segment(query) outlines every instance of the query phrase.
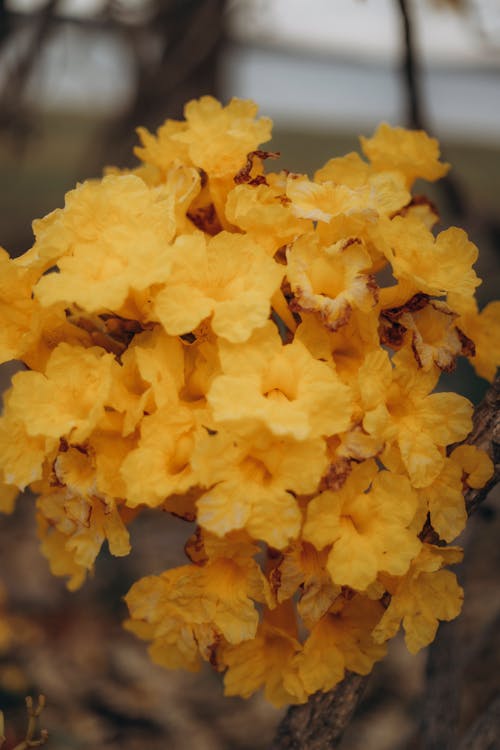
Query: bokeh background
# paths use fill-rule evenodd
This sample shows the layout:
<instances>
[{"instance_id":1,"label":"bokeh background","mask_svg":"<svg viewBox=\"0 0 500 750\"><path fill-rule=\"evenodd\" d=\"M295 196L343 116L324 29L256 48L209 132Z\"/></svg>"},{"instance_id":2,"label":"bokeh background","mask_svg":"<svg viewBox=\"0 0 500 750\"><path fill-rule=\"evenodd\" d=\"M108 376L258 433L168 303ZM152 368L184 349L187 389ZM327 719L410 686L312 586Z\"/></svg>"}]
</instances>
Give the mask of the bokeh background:
<instances>
[{"instance_id":1,"label":"bokeh background","mask_svg":"<svg viewBox=\"0 0 500 750\"><path fill-rule=\"evenodd\" d=\"M481 251L477 271L484 281L477 294L482 307L498 290L500 237L500 1L489 0L113 0L0 0L0 244L15 256L32 245L31 221L64 204L64 193L85 178L99 175L106 164L134 165L135 126L144 125L153 130L168 117L180 118L186 100L209 92L226 101L232 96L254 99L275 124L272 148L283 154L276 166L310 174L330 158L358 148L358 134L371 135L379 122L424 127L441 141L444 158L454 166L449 179L436 186L418 185L439 205L444 224L464 226ZM52 579L37 546L31 497L23 497L13 515L0 520L0 583L5 593L4 614L0 616L0 707L5 710L9 732L6 750L23 736L25 694L45 692L48 703L42 719L50 731L49 750L120 749L262 750L268 747L281 715L258 696L248 701L223 698L220 678L207 669L200 676L166 672L150 664L145 647L120 628L126 612L121 598L136 578L182 563L182 546L190 531L182 522L147 512L132 525L133 554L119 561L102 554L93 577L77 594L68 594L63 582ZM460 573L466 587L465 613L460 620L445 627L432 652L409 657L400 638L392 644L389 658L376 668L365 698L341 745L346 750L427 750L424 718L437 709L435 695L451 685L445 721L454 722L462 736L499 689L500 658L497 574L500 567L498 499L492 498L471 522L465 537L466 561ZM479 401L486 386L464 362L443 384ZM408 88L404 12L409 17L416 78L413 101ZM0 389L6 386L13 364L0 369ZM2 617L12 626L2 631ZM442 665L436 678L435 661Z\"/></svg>"}]
</instances>

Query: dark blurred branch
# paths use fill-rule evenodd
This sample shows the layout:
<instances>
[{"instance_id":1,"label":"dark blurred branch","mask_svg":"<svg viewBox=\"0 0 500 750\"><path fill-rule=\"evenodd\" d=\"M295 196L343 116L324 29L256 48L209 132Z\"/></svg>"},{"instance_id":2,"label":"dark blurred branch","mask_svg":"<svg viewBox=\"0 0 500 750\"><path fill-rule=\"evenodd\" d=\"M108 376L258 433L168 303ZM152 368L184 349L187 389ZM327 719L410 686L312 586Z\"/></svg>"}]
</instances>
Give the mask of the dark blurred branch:
<instances>
[{"instance_id":1,"label":"dark blurred branch","mask_svg":"<svg viewBox=\"0 0 500 750\"><path fill-rule=\"evenodd\" d=\"M414 28L408 0L397 0L401 23L403 39L403 56L401 66L401 71L406 102L406 118L407 128L430 131L425 114L425 108L423 104L422 87L422 71L416 47ZM446 175L438 184L454 220L463 221L467 214L467 207L461 187L453 177Z\"/></svg>"},{"instance_id":2,"label":"dark blurred branch","mask_svg":"<svg viewBox=\"0 0 500 750\"><path fill-rule=\"evenodd\" d=\"M420 88L421 84L415 47L415 42L410 14L408 6L407 0L398 0L398 4L401 18L404 42L404 48L402 64L402 73L405 84L404 88L406 99L406 119L408 126L413 129L425 129L424 124L422 100Z\"/></svg>"},{"instance_id":3,"label":"dark blurred branch","mask_svg":"<svg viewBox=\"0 0 500 750\"><path fill-rule=\"evenodd\" d=\"M134 131L139 124L155 130L167 117L181 118L184 105L188 100L206 94L217 94L217 62L224 35L224 16L225 0L192 0L188 2L158 4L158 11L148 24L149 32L160 36L162 49L159 61L153 66L141 60L141 47L144 42L144 34L148 29L129 29L129 39L135 52L137 81L134 98L128 110L114 123L103 147L106 162L122 164L129 160L136 140Z\"/></svg>"},{"instance_id":4,"label":"dark blurred branch","mask_svg":"<svg viewBox=\"0 0 500 750\"><path fill-rule=\"evenodd\" d=\"M461 660L458 656L460 651L457 630L457 620L441 623L435 640L429 647L426 670L426 684L423 708L422 733L423 747L427 750L455 750L460 712Z\"/></svg>"},{"instance_id":5,"label":"dark blurred branch","mask_svg":"<svg viewBox=\"0 0 500 750\"><path fill-rule=\"evenodd\" d=\"M472 726L458 746L458 750L494 750L498 747L498 743L500 736L500 695L498 695L490 704L486 710L477 720Z\"/></svg>"},{"instance_id":6,"label":"dark blurred branch","mask_svg":"<svg viewBox=\"0 0 500 750\"><path fill-rule=\"evenodd\" d=\"M14 124L23 126L23 118L22 114L24 105L23 95L30 75L39 57L40 51L46 42L52 28L52 23L58 0L50 0L34 15L33 24L32 40L25 52L20 55L10 74L7 78L4 90L0 92L0 128L12 128ZM0 40L4 45L11 36L11 14L7 12L4 5L2 9L3 16L2 20L3 28Z\"/></svg>"}]
</instances>

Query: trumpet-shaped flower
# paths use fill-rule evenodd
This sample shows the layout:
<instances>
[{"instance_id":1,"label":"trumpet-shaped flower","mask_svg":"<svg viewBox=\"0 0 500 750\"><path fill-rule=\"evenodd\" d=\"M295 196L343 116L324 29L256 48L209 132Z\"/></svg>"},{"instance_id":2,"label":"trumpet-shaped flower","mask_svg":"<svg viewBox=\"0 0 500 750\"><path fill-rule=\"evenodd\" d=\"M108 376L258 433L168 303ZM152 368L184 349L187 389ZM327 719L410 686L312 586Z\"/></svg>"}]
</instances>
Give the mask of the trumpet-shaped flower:
<instances>
[{"instance_id":1,"label":"trumpet-shaped flower","mask_svg":"<svg viewBox=\"0 0 500 750\"><path fill-rule=\"evenodd\" d=\"M68 588L77 589L84 580L86 571L91 570L104 541L108 541L110 552L116 556L127 555L130 551L129 535L116 504L113 500L87 496L73 495L66 491L58 491L42 496L37 500L38 516L38 527L42 551L47 557L52 570L57 575L71 575Z\"/></svg>"},{"instance_id":2,"label":"trumpet-shaped flower","mask_svg":"<svg viewBox=\"0 0 500 750\"><path fill-rule=\"evenodd\" d=\"M185 492L196 483L196 477L191 465L191 455L196 439L196 422L192 410L184 406L169 404L150 415L146 415L141 422L140 437L137 447L130 451L121 465L120 474L125 484L128 507L135 507L142 503L154 507L159 505L171 494ZM141 468L145 466L149 467L146 475Z\"/></svg>"},{"instance_id":3,"label":"trumpet-shaped flower","mask_svg":"<svg viewBox=\"0 0 500 750\"><path fill-rule=\"evenodd\" d=\"M479 313L475 299L469 299L465 301L454 294L450 294L447 301L459 314L457 324L474 343L474 350L471 357L471 361L478 375L490 381L494 380L497 370L500 365L500 302L494 301L490 303Z\"/></svg>"},{"instance_id":4,"label":"trumpet-shaped flower","mask_svg":"<svg viewBox=\"0 0 500 750\"><path fill-rule=\"evenodd\" d=\"M325 491L311 501L308 506L303 538L320 550L332 544L328 555L327 568L334 583L363 591L374 581L380 571L401 575L407 571L412 559L417 556L421 545L409 527L417 509L417 496L404 476L378 471L375 462L370 460L358 465L350 474L342 488L335 492Z\"/></svg>"},{"instance_id":5,"label":"trumpet-shaped flower","mask_svg":"<svg viewBox=\"0 0 500 750\"><path fill-rule=\"evenodd\" d=\"M173 264L170 279L154 298L154 314L169 334L180 335L190 333L206 318L211 317L212 330L219 336L233 342L241 342L247 340L254 329L263 327L269 318L272 294L279 288L283 274L283 268L273 261L256 242L241 234L222 233L207 242L202 232L179 238L174 246Z\"/></svg>"},{"instance_id":6,"label":"trumpet-shaped flower","mask_svg":"<svg viewBox=\"0 0 500 750\"><path fill-rule=\"evenodd\" d=\"M371 257L358 239L354 238L339 241L331 245L323 246L314 233L303 234L287 251L287 277L295 297L295 306L297 310L317 313L326 327L330 330L335 331L347 323L353 308L369 313L376 303L376 284L369 272L372 265Z\"/></svg>"},{"instance_id":7,"label":"trumpet-shaped flower","mask_svg":"<svg viewBox=\"0 0 500 750\"><path fill-rule=\"evenodd\" d=\"M438 477L444 462L442 448L451 443L464 439L471 429L472 404L465 398L453 393L430 393L435 384L437 376L433 373L424 373L415 366L412 355L403 351L394 358L397 366L394 370L385 351L368 355L360 372L360 386L364 406L366 411L363 426L366 432L388 443L396 443L399 448L404 465L414 488L421 488L429 485Z\"/></svg>"},{"instance_id":8,"label":"trumpet-shaped flower","mask_svg":"<svg viewBox=\"0 0 500 750\"><path fill-rule=\"evenodd\" d=\"M62 343L53 352L48 361L45 374L31 371L17 373L13 379L13 385L9 398L10 408L18 414L24 423L26 432L33 437L57 438L70 435L74 441L85 441L103 414L111 386L113 361L112 356L97 348L85 349Z\"/></svg>"},{"instance_id":9,"label":"trumpet-shaped flower","mask_svg":"<svg viewBox=\"0 0 500 750\"><path fill-rule=\"evenodd\" d=\"M374 168L379 171L388 170L396 170L405 175L408 188L411 188L416 178L421 178L433 182L448 173L449 165L439 161L440 152L438 141L420 130L408 130L382 123L372 138L360 137L363 152L369 159Z\"/></svg>"},{"instance_id":10,"label":"trumpet-shaped flower","mask_svg":"<svg viewBox=\"0 0 500 750\"><path fill-rule=\"evenodd\" d=\"M270 574L270 583L279 603L292 598L300 589L300 597L297 607L298 613L306 627L310 629L323 617L341 593L341 586L333 584L331 577L326 568L328 553L327 549L319 552L312 544L305 542L293 542L288 548L283 551L282 558Z\"/></svg>"},{"instance_id":11,"label":"trumpet-shaped flower","mask_svg":"<svg viewBox=\"0 0 500 750\"><path fill-rule=\"evenodd\" d=\"M119 311L132 290L143 291L153 284L164 282L170 273L171 259L170 243L175 233L175 198L163 188L148 188L141 179L133 175L107 176L100 182L86 182L68 195L66 205L51 222L44 226L32 251L32 263L43 263L46 268L56 263L60 273L49 273L41 278L35 288L36 298L45 306L58 302L72 303L89 312L108 310Z\"/></svg>"},{"instance_id":12,"label":"trumpet-shaped flower","mask_svg":"<svg viewBox=\"0 0 500 750\"><path fill-rule=\"evenodd\" d=\"M397 279L406 280L414 284L416 289L427 294L440 296L452 291L458 298L469 299L473 294L475 289L481 282L472 268L478 256L478 251L475 245L469 241L465 232L457 228L450 228L442 232L435 238L425 225L412 215L381 221L378 230L378 245L391 264L393 273Z\"/></svg>"},{"instance_id":13,"label":"trumpet-shaped flower","mask_svg":"<svg viewBox=\"0 0 500 750\"><path fill-rule=\"evenodd\" d=\"M228 194L225 210L226 217L232 224L248 233L272 255L281 247L286 245L311 228L311 222L297 217L290 209L290 200L286 194L286 179L280 175L267 175L268 184L253 185L243 184L238 185Z\"/></svg>"},{"instance_id":14,"label":"trumpet-shaped flower","mask_svg":"<svg viewBox=\"0 0 500 750\"><path fill-rule=\"evenodd\" d=\"M210 176L216 177L233 176L245 165L248 154L270 139L271 131L271 121L267 118L255 119L258 107L252 102L234 98L225 108L211 96L203 96L199 100L188 102L184 111L187 127L180 129L171 136L172 140L188 146L188 152L193 164L201 168Z\"/></svg>"},{"instance_id":15,"label":"trumpet-shaped flower","mask_svg":"<svg viewBox=\"0 0 500 750\"><path fill-rule=\"evenodd\" d=\"M449 371L454 369L457 356L461 354L471 355L475 352L474 344L455 324L457 316L448 306L441 302L428 300L424 295L417 295L416 301L407 303L399 308L384 312L384 320L382 325L386 326L383 335L383 340L390 346L398 346L399 340L408 340L418 366L429 372L435 364L442 371Z\"/></svg>"},{"instance_id":16,"label":"trumpet-shaped flower","mask_svg":"<svg viewBox=\"0 0 500 750\"><path fill-rule=\"evenodd\" d=\"M405 640L408 650L414 654L434 640L439 620L452 620L460 613L463 599L463 591L457 582L455 574L447 570L440 570L444 565L459 562L462 557L462 551L457 548L441 548L426 544L412 564L407 574L400 578L381 577L383 582L391 596L390 604L373 632L374 641L381 643L396 635L402 621L405 632Z\"/></svg>"},{"instance_id":17,"label":"trumpet-shaped flower","mask_svg":"<svg viewBox=\"0 0 500 750\"><path fill-rule=\"evenodd\" d=\"M374 663L385 655L385 648L373 640L371 632L383 613L382 605L361 595L357 595L350 599L339 598L335 604L314 627L304 644L302 652L296 658L300 677L308 694L330 690L344 678L345 669L361 674L369 674Z\"/></svg>"},{"instance_id":18,"label":"trumpet-shaped flower","mask_svg":"<svg viewBox=\"0 0 500 750\"><path fill-rule=\"evenodd\" d=\"M247 434L265 429L277 436L303 440L323 436L342 431L349 426L352 407L350 392L326 363L316 360L298 340L284 347L272 322L252 335L249 341L238 347L220 342L220 352L223 374L214 379L207 397L216 419L243 434Z\"/></svg>"},{"instance_id":19,"label":"trumpet-shaped flower","mask_svg":"<svg viewBox=\"0 0 500 750\"><path fill-rule=\"evenodd\" d=\"M254 637L257 629L258 615L254 601L265 601L267 596L265 579L253 557L257 550L242 540L238 557L233 555L235 543L230 540L211 549L196 543L195 551L202 554L202 560L196 564L182 566L156 576L145 577L133 585L126 598L131 617L126 626L133 631L153 641L151 655L155 661L174 668L181 666L196 670L200 655L209 660L222 638L229 643L238 644Z\"/></svg>"},{"instance_id":20,"label":"trumpet-shaped flower","mask_svg":"<svg viewBox=\"0 0 500 750\"><path fill-rule=\"evenodd\" d=\"M193 454L192 462L198 473L200 483L210 488L197 500L198 515L197 520L204 528L218 535L223 535L234 529L245 528L253 538L263 540L273 547L281 549L292 539L297 538L303 518L293 493L303 494L313 492L326 468L327 462L324 442L320 439L305 441L266 439L256 444L243 440L236 441L227 433L222 431L215 435L207 434L198 444Z\"/></svg>"},{"instance_id":21,"label":"trumpet-shaped flower","mask_svg":"<svg viewBox=\"0 0 500 750\"><path fill-rule=\"evenodd\" d=\"M224 677L225 694L248 697L263 687L266 698L277 707L290 703L303 703L307 700L308 694L298 674L296 659L301 650L301 645L297 637L295 620L292 610L287 604L281 605L271 612L266 611L254 639L237 644L224 646L219 656L219 665L227 670Z\"/></svg>"}]
</instances>

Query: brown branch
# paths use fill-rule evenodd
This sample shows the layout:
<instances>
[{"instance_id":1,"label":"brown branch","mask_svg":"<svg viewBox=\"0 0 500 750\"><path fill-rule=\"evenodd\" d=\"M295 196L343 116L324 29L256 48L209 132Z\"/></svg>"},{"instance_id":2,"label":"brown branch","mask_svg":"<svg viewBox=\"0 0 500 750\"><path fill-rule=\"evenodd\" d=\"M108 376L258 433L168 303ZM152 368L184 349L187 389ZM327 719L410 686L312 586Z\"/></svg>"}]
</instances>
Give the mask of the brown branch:
<instances>
[{"instance_id":1,"label":"brown branch","mask_svg":"<svg viewBox=\"0 0 500 750\"><path fill-rule=\"evenodd\" d=\"M31 74L40 55L40 51L47 42L51 34L54 15L59 0L48 0L45 5L33 16L33 30L31 43L26 51L21 54L6 81L3 91L0 91L0 128L6 128L11 127L13 123L24 125L21 118L24 105L23 95Z\"/></svg>"},{"instance_id":2,"label":"brown branch","mask_svg":"<svg viewBox=\"0 0 500 750\"><path fill-rule=\"evenodd\" d=\"M310 697L307 703L299 706L292 706L279 726L278 731L272 746L272 750L324 750L336 747L349 723L366 687L368 677L348 672L346 678L332 690L326 693L317 693Z\"/></svg>"},{"instance_id":3,"label":"brown branch","mask_svg":"<svg viewBox=\"0 0 500 750\"><path fill-rule=\"evenodd\" d=\"M402 64L402 74L405 82L406 104L406 119L409 127L415 129L425 129L424 126L422 99L420 91L420 77L419 73L412 25L407 0L398 0L398 4L400 13L403 30L404 44L404 50Z\"/></svg>"},{"instance_id":4,"label":"brown branch","mask_svg":"<svg viewBox=\"0 0 500 750\"><path fill-rule=\"evenodd\" d=\"M458 750L494 750L498 745L498 739L500 736L500 693L489 705L485 712L474 723L465 736L458 747Z\"/></svg>"},{"instance_id":5,"label":"brown branch","mask_svg":"<svg viewBox=\"0 0 500 750\"><path fill-rule=\"evenodd\" d=\"M419 129L430 132L423 102L421 69L416 48L414 30L408 0L397 0L400 16L403 39L403 51L401 65L401 73L406 101L406 115L405 119L408 127L414 129ZM442 192L448 208L452 216L462 219L468 216L468 208L462 188L456 178L447 174L438 184L438 188Z\"/></svg>"},{"instance_id":6,"label":"brown branch","mask_svg":"<svg viewBox=\"0 0 500 750\"><path fill-rule=\"evenodd\" d=\"M436 638L429 648L427 660L426 675L426 689L423 708L422 732L423 746L427 750L455 750L460 710L460 690L462 663L458 657L459 649L456 619L455 621L441 623Z\"/></svg>"}]
</instances>

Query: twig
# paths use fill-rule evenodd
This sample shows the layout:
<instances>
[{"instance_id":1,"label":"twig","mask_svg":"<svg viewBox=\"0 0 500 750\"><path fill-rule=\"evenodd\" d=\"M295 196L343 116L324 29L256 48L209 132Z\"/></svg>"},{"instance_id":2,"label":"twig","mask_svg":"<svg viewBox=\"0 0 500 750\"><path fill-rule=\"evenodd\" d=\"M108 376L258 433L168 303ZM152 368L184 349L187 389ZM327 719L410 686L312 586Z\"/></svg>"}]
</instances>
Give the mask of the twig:
<instances>
[{"instance_id":1,"label":"twig","mask_svg":"<svg viewBox=\"0 0 500 750\"><path fill-rule=\"evenodd\" d=\"M407 0L397 0L401 20L404 45L401 66L401 71L406 101L406 123L409 128L423 130L430 132L423 102L421 82L421 69L416 48L411 14ZM461 187L455 178L448 174L438 182L438 187L443 195L451 215L461 220L465 219L468 215L467 211L468 207Z\"/></svg>"},{"instance_id":2,"label":"twig","mask_svg":"<svg viewBox=\"0 0 500 750\"><path fill-rule=\"evenodd\" d=\"M407 0L398 0L399 8L403 27L404 47L404 54L402 64L402 71L405 84L404 88L406 97L407 123L410 128L419 129L424 129L424 124L422 100L420 89L420 78L417 63L417 57L415 51L414 37L410 14L408 7Z\"/></svg>"},{"instance_id":3,"label":"twig","mask_svg":"<svg viewBox=\"0 0 500 750\"><path fill-rule=\"evenodd\" d=\"M4 90L0 92L0 127L9 128L21 118L24 105L23 95L31 73L39 57L40 51L46 43L53 28L52 24L58 0L48 0L44 6L35 14L33 23L34 27L31 44L25 52L20 57L16 65L6 81Z\"/></svg>"}]
</instances>

